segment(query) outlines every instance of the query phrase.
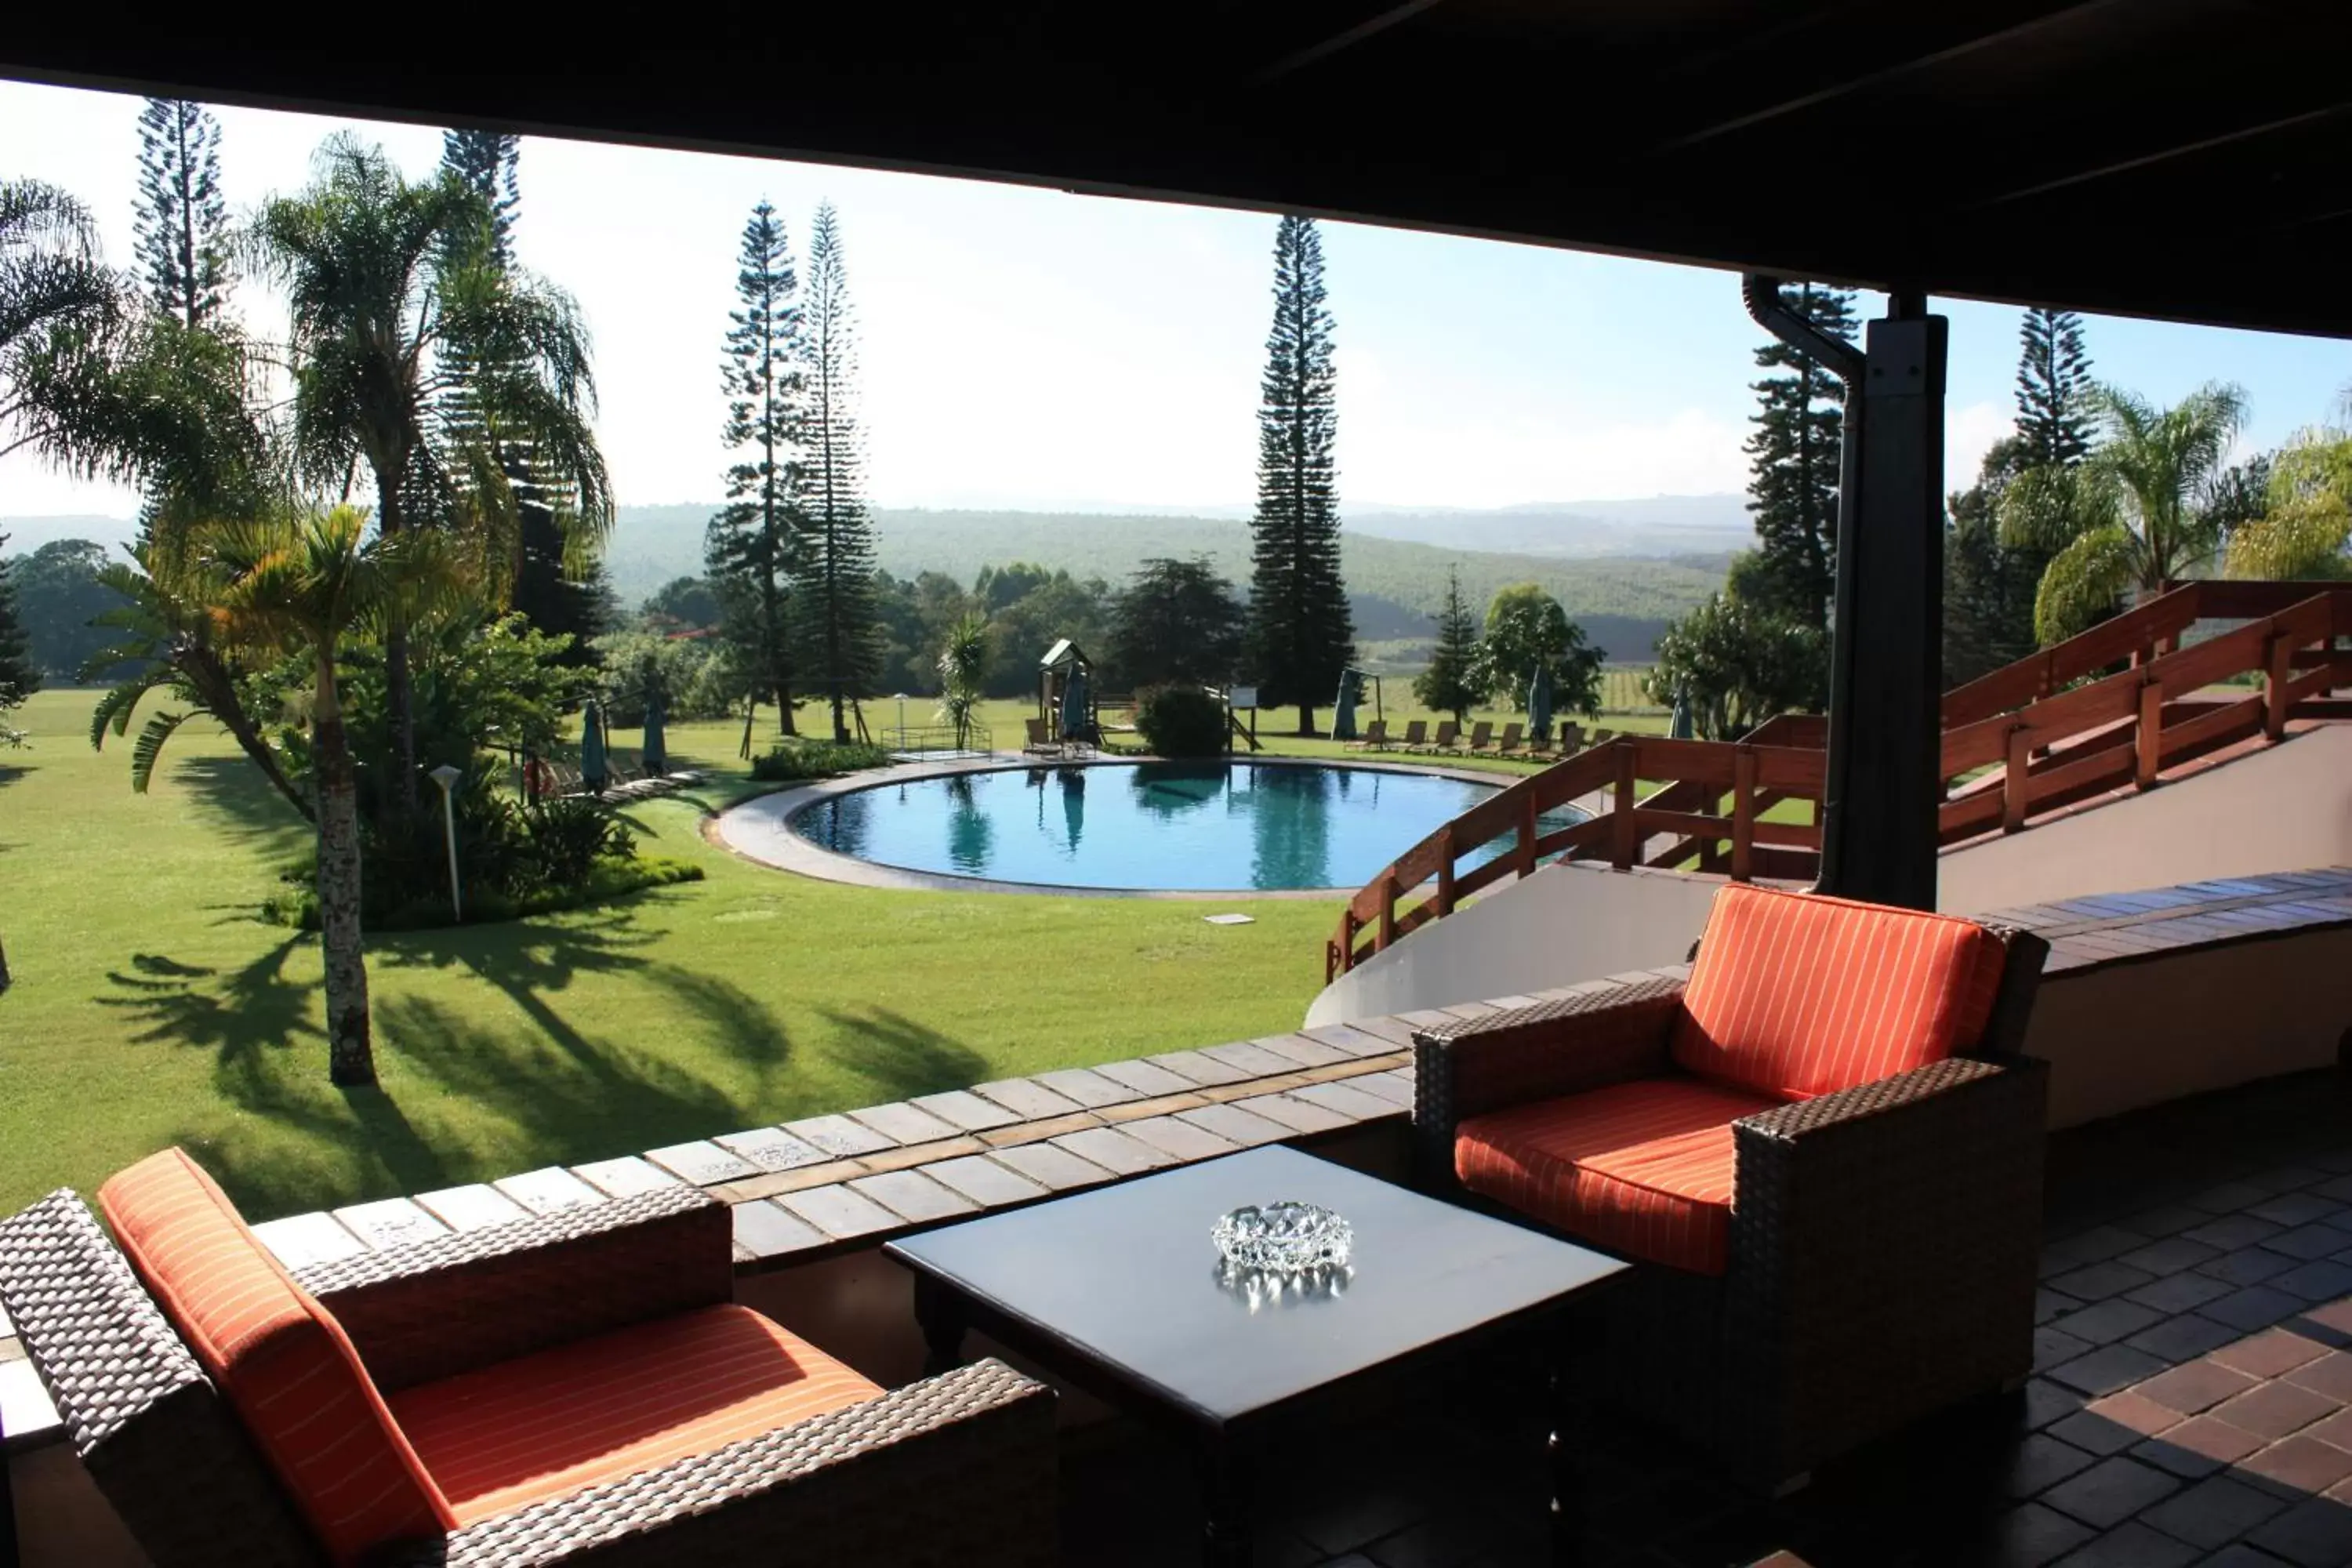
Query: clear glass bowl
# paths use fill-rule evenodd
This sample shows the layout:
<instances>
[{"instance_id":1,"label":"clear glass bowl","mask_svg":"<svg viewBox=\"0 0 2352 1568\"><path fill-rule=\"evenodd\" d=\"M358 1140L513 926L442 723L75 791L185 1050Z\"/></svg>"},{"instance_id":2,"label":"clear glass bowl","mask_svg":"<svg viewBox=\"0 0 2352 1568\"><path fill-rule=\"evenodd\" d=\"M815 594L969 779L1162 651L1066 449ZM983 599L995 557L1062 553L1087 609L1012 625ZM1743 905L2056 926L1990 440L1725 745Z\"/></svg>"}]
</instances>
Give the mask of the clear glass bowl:
<instances>
[{"instance_id":1,"label":"clear glass bowl","mask_svg":"<svg viewBox=\"0 0 2352 1568\"><path fill-rule=\"evenodd\" d=\"M1320 1206L1293 1200L1283 1200L1263 1205L1244 1205L1217 1219L1211 1235L1223 1258L1236 1268L1282 1274L1344 1268L1352 1254L1352 1229L1343 1217Z\"/></svg>"}]
</instances>

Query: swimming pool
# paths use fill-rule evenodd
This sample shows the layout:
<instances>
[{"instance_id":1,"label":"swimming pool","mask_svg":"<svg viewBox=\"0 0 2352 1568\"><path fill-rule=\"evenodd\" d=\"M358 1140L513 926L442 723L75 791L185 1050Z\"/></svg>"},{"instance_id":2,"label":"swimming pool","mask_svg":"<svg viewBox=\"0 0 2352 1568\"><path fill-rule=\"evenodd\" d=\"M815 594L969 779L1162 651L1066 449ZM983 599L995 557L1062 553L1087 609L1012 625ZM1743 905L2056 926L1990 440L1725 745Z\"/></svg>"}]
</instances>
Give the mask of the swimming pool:
<instances>
[{"instance_id":1,"label":"swimming pool","mask_svg":"<svg viewBox=\"0 0 2352 1568\"><path fill-rule=\"evenodd\" d=\"M823 848L877 864L933 874L1069 887L1189 891L1356 889L1438 826L1499 787L1449 776L1324 764L1237 762L1055 765L959 773L870 787L825 797L791 817L790 831ZM1545 832L1582 818L1568 807L1544 818ZM1509 847L1507 838L1480 859Z\"/></svg>"}]
</instances>

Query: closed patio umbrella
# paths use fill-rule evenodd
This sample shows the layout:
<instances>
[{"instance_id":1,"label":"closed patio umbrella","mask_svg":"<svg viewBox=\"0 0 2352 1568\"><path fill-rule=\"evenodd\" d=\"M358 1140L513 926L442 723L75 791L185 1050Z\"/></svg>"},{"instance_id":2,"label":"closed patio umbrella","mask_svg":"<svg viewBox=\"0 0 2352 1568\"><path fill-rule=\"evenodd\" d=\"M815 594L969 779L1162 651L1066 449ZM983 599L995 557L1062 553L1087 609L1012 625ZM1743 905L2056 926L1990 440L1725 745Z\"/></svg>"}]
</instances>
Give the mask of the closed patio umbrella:
<instances>
[{"instance_id":1,"label":"closed patio umbrella","mask_svg":"<svg viewBox=\"0 0 2352 1568\"><path fill-rule=\"evenodd\" d=\"M1531 680L1527 700L1528 724L1531 739L1537 744L1549 744L1553 722L1553 687L1550 668L1539 665Z\"/></svg>"},{"instance_id":2,"label":"closed patio umbrella","mask_svg":"<svg viewBox=\"0 0 2352 1568\"><path fill-rule=\"evenodd\" d=\"M667 773L664 729L665 699L658 686L648 689L646 702L642 752L644 771L649 775L659 775Z\"/></svg>"},{"instance_id":3,"label":"closed patio umbrella","mask_svg":"<svg viewBox=\"0 0 2352 1568\"><path fill-rule=\"evenodd\" d=\"M583 785L590 793L602 795L610 775L604 736L601 712L597 704L591 700L583 710L583 728L581 752L581 770Z\"/></svg>"},{"instance_id":4,"label":"closed patio umbrella","mask_svg":"<svg viewBox=\"0 0 2352 1568\"><path fill-rule=\"evenodd\" d=\"M1089 739L1087 721L1087 673L1083 666L1071 670L1065 682L1060 707L1060 734L1065 741L1078 741Z\"/></svg>"},{"instance_id":5,"label":"closed patio umbrella","mask_svg":"<svg viewBox=\"0 0 2352 1568\"><path fill-rule=\"evenodd\" d=\"M1671 739L1686 740L1694 738L1695 729L1692 712L1685 689L1677 687L1671 720L1669 734Z\"/></svg>"},{"instance_id":6,"label":"closed patio umbrella","mask_svg":"<svg viewBox=\"0 0 2352 1568\"><path fill-rule=\"evenodd\" d=\"M1086 784L1085 770L1074 767L1060 770L1058 777L1062 796L1067 848L1074 853L1083 836Z\"/></svg>"},{"instance_id":7,"label":"closed patio umbrella","mask_svg":"<svg viewBox=\"0 0 2352 1568\"><path fill-rule=\"evenodd\" d=\"M1354 741L1357 737L1356 709L1360 700L1360 679L1357 671L1351 668L1343 670L1335 700L1331 738L1339 741Z\"/></svg>"}]
</instances>

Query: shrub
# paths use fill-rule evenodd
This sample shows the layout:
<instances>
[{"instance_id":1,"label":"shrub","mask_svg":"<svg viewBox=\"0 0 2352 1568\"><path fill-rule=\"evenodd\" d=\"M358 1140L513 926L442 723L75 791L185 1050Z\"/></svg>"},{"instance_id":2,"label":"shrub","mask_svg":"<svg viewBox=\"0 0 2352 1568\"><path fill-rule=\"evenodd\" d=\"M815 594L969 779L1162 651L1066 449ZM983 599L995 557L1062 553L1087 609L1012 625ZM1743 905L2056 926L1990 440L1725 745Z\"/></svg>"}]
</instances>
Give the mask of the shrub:
<instances>
[{"instance_id":1,"label":"shrub","mask_svg":"<svg viewBox=\"0 0 2352 1568\"><path fill-rule=\"evenodd\" d=\"M1197 686L1172 685L1148 689L1137 697L1137 730L1151 752L1167 758L1191 758L1221 755L1226 751L1228 719L1223 700Z\"/></svg>"},{"instance_id":2,"label":"shrub","mask_svg":"<svg viewBox=\"0 0 2352 1568\"><path fill-rule=\"evenodd\" d=\"M888 764L889 755L882 747L858 742L840 743L826 739L790 738L777 741L766 754L753 760L751 776L760 782L782 782L825 777Z\"/></svg>"},{"instance_id":3,"label":"shrub","mask_svg":"<svg viewBox=\"0 0 2352 1568\"><path fill-rule=\"evenodd\" d=\"M700 878L700 869L686 863L639 858L631 828L601 802L570 797L524 805L478 783L458 795L458 841L465 921L471 924L595 902L647 886ZM405 929L448 924L447 852L438 812L421 816L409 832L388 834L373 823L362 826L372 849L362 881L363 920L369 929ZM281 889L264 900L263 918L278 923L316 930L315 856L308 856L280 871Z\"/></svg>"}]
</instances>

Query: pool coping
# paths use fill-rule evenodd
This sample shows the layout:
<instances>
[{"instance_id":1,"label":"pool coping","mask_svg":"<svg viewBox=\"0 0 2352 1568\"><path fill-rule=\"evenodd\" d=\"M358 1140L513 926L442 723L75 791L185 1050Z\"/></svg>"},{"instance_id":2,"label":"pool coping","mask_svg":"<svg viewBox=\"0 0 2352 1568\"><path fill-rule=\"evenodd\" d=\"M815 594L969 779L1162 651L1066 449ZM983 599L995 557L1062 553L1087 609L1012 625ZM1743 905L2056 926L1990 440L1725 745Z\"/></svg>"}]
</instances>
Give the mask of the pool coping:
<instances>
[{"instance_id":1,"label":"pool coping","mask_svg":"<svg viewBox=\"0 0 2352 1568\"><path fill-rule=\"evenodd\" d=\"M1121 765L1170 760L1148 753L1118 753L1064 759L1000 752L985 757L898 764L782 788L743 800L708 823L708 836L723 847L755 863L819 879L862 887L910 890L1180 901L1299 900L1326 901L1352 896L1357 888L1190 889L1116 889L993 879L890 867L824 849L790 830L790 818L822 800L863 790L965 773ZM1242 754L1226 760L1256 765L1333 767L1446 778L1500 789L1522 775L1475 769L1412 764L1396 759L1364 760Z\"/></svg>"}]
</instances>

